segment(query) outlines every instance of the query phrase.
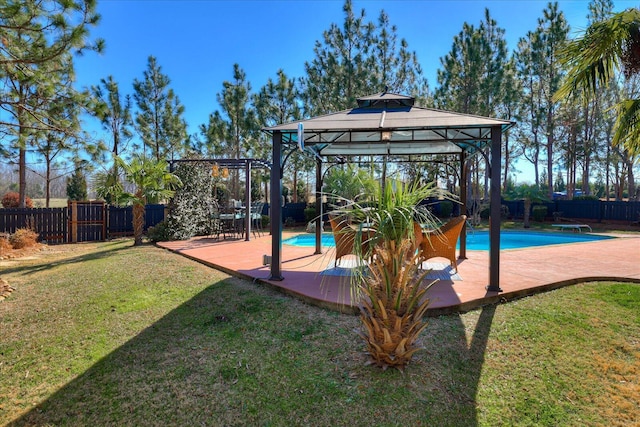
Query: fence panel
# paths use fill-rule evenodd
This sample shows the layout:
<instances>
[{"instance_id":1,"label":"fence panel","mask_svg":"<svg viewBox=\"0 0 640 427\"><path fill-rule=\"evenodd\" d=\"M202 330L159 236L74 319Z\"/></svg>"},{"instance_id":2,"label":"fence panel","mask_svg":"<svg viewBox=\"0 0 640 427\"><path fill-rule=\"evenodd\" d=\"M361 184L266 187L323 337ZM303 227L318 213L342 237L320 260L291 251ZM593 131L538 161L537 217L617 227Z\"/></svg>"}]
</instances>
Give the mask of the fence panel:
<instances>
[{"instance_id":1,"label":"fence panel","mask_svg":"<svg viewBox=\"0 0 640 427\"><path fill-rule=\"evenodd\" d=\"M129 235L133 235L132 214L132 206L125 207L105 206L103 202L71 202L67 208L14 208L0 209L0 233L13 234L18 228L34 228L39 234L39 240L49 243L56 243L100 241L106 238ZM165 206L161 204L146 205L145 230L164 220Z\"/></svg>"},{"instance_id":2,"label":"fence panel","mask_svg":"<svg viewBox=\"0 0 640 427\"><path fill-rule=\"evenodd\" d=\"M600 200L557 200L555 203L557 212L561 212L561 217L597 220L601 220L600 205Z\"/></svg>"},{"instance_id":3,"label":"fence panel","mask_svg":"<svg viewBox=\"0 0 640 427\"><path fill-rule=\"evenodd\" d=\"M49 243L63 243L67 242L68 230L67 231L68 219L68 208L8 208L6 209L0 209L0 232L10 234L21 228L31 228L39 234L39 240Z\"/></svg>"},{"instance_id":4,"label":"fence panel","mask_svg":"<svg viewBox=\"0 0 640 427\"><path fill-rule=\"evenodd\" d=\"M145 206L145 230L156 225L165 219L165 205L161 204L150 204Z\"/></svg>"},{"instance_id":5,"label":"fence panel","mask_svg":"<svg viewBox=\"0 0 640 427\"><path fill-rule=\"evenodd\" d=\"M292 218L295 223L305 223L304 209L306 208L307 204L305 203L287 203L282 209L282 216L283 222L287 220L287 218Z\"/></svg>"},{"instance_id":6,"label":"fence panel","mask_svg":"<svg viewBox=\"0 0 640 427\"><path fill-rule=\"evenodd\" d=\"M102 241L106 239L106 211L104 202L100 201L72 201L69 203L70 215L70 242Z\"/></svg>"},{"instance_id":7,"label":"fence panel","mask_svg":"<svg viewBox=\"0 0 640 427\"><path fill-rule=\"evenodd\" d=\"M108 216L107 229L109 238L124 236L133 234L133 220L132 207L130 206L125 207L109 206L108 209Z\"/></svg>"},{"instance_id":8,"label":"fence panel","mask_svg":"<svg viewBox=\"0 0 640 427\"><path fill-rule=\"evenodd\" d=\"M609 201L607 202L602 202L602 217L607 220L630 221L636 221L640 220L640 202Z\"/></svg>"}]
</instances>

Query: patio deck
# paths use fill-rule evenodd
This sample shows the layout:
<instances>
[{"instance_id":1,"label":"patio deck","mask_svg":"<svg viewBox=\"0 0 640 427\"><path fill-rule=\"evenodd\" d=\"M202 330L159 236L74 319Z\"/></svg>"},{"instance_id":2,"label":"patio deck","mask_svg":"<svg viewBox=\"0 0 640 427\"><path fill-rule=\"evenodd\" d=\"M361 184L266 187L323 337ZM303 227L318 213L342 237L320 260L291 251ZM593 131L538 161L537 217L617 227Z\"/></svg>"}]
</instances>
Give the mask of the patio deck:
<instances>
[{"instance_id":1,"label":"patio deck","mask_svg":"<svg viewBox=\"0 0 640 427\"><path fill-rule=\"evenodd\" d=\"M488 292L485 288L489 278L489 254L485 251L467 251L467 259L460 259L458 263L458 273L462 280L441 280L428 291L431 302L428 314L434 316L454 312L467 311L480 306L530 295L577 283L600 280L626 281L640 283L640 234L621 234L615 236L619 238L591 242L502 251L500 265L500 285L502 293ZM200 237L185 241L161 242L159 246L223 271L228 274L263 283L315 305L344 312L356 312L350 300L348 277L319 274L333 263L333 248L323 248L324 254L315 255L313 247L296 247L282 244L282 281L269 281L269 267L262 265L263 255L271 255L271 237L266 235L252 240L217 240L210 238ZM293 234L283 233L283 239Z\"/></svg>"}]
</instances>

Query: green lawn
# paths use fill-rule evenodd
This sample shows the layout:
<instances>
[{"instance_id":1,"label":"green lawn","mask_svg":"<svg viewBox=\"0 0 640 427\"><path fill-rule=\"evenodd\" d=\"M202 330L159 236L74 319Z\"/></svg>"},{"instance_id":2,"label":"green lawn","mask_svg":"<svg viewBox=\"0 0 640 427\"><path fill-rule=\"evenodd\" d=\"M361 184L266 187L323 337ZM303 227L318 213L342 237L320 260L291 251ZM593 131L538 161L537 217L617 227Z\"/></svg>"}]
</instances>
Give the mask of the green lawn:
<instances>
[{"instance_id":1,"label":"green lawn","mask_svg":"<svg viewBox=\"0 0 640 427\"><path fill-rule=\"evenodd\" d=\"M579 285L463 314L432 318L421 341L425 348L404 373L365 366L364 347L353 330L359 327L358 317L325 311L247 282L235 279L153 246L132 247L130 240L52 247L35 259L1 265L1 276L17 289L0 307L0 424L33 425L275 425L370 426L374 425L495 426L622 426L640 424L640 285L609 283Z\"/></svg>"}]
</instances>

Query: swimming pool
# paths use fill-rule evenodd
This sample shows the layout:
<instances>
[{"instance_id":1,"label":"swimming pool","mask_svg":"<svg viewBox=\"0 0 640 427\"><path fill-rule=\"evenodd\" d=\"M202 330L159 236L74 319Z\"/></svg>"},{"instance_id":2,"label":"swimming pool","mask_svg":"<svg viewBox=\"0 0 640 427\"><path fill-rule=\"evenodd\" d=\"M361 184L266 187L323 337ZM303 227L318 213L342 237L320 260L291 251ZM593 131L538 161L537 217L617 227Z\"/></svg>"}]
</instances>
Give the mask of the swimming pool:
<instances>
[{"instance_id":1,"label":"swimming pool","mask_svg":"<svg viewBox=\"0 0 640 427\"><path fill-rule=\"evenodd\" d=\"M551 245L595 241L613 238L614 237L589 234L558 232L513 231L508 231L502 230L500 240L500 249L515 249ZM467 250L489 250L489 235L488 231L475 231L467 234ZM296 246L315 247L315 234L302 234L282 241L285 244ZM332 247L336 245L332 233L322 233L322 245L326 247Z\"/></svg>"}]
</instances>

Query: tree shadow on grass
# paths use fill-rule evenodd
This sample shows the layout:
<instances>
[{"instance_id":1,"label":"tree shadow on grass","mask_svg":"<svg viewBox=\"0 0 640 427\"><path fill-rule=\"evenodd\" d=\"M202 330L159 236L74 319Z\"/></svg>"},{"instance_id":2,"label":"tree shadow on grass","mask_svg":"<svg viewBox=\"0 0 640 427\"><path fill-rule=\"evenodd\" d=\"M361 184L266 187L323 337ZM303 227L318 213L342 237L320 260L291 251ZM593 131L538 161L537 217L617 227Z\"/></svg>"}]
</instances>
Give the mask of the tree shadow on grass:
<instances>
[{"instance_id":1,"label":"tree shadow on grass","mask_svg":"<svg viewBox=\"0 0 640 427\"><path fill-rule=\"evenodd\" d=\"M3 267L2 274L20 273L28 275L49 270L62 265L69 265L108 257L125 250L129 250L133 247L130 245L123 245L122 242L113 242L102 245L100 250L95 250L79 256L63 257L48 263L38 263L38 265L33 265L29 263L21 262L20 259L15 261L11 261L13 265Z\"/></svg>"},{"instance_id":2,"label":"tree shadow on grass","mask_svg":"<svg viewBox=\"0 0 640 427\"><path fill-rule=\"evenodd\" d=\"M478 425L476 396L495 305L483 308L469 343L461 316L453 315L432 319L423 340L429 349L402 373L393 370L385 371L366 366L360 353L365 346L354 337L353 328L360 325L357 317L327 312L273 292L246 283L238 288L238 281L230 280L212 285L173 310L103 358L12 424L17 425L308 425L441 425Z\"/></svg>"}]
</instances>

